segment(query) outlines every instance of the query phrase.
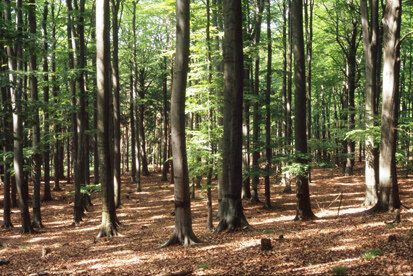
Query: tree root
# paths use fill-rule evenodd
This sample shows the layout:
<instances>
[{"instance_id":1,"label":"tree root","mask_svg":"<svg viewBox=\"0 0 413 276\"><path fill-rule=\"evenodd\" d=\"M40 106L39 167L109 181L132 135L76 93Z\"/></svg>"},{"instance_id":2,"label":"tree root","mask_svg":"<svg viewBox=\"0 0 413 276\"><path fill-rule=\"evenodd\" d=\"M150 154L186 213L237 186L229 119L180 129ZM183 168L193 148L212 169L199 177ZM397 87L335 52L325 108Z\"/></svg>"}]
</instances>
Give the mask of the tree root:
<instances>
[{"instance_id":1,"label":"tree root","mask_svg":"<svg viewBox=\"0 0 413 276\"><path fill-rule=\"evenodd\" d=\"M192 245L204 243L203 241L202 241L192 233L188 235L184 235L183 237L180 237L174 232L170 239L158 248L159 249L174 245L181 244L185 247L191 246Z\"/></svg>"},{"instance_id":2,"label":"tree root","mask_svg":"<svg viewBox=\"0 0 413 276\"><path fill-rule=\"evenodd\" d=\"M14 228L14 227L11 221L4 221L1 227L1 228L5 229L9 229Z\"/></svg>"}]
</instances>

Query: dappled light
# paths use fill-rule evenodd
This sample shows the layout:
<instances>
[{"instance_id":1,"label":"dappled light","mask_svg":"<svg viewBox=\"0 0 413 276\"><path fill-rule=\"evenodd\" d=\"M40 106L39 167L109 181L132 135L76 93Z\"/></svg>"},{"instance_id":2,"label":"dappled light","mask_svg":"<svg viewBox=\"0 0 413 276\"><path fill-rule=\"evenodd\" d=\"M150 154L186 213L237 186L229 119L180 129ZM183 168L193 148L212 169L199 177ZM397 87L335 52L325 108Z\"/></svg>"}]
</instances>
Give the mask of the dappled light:
<instances>
[{"instance_id":1,"label":"dappled light","mask_svg":"<svg viewBox=\"0 0 413 276\"><path fill-rule=\"evenodd\" d=\"M386 261L392 265L399 264L401 271L407 272L407 264L411 263L412 238L410 232L413 226L413 210L402 210L402 222L391 227L383 223L392 219L393 215L386 213L372 215L363 213L368 208L360 206L364 198L359 197L363 187L358 176L350 177L348 181L354 180L355 186L342 185L337 172L330 178L324 178L325 171L317 169L313 173L313 181L310 185L311 193L318 202L312 204L318 218L312 221L298 222L293 221L295 210L295 194L283 195L281 185L272 185L271 189L276 196L272 203L274 207L270 210L265 210L259 205L251 205L245 200L245 210L249 223L254 227L255 231L248 230L238 231L231 234L216 234L205 230L206 217L205 202L198 189L192 203L194 232L207 243L187 248L175 247L156 249L168 238L174 228L173 206L170 201L174 186L164 186L160 189L156 184L157 174L142 179L143 194L134 192L134 186L125 182L121 208L117 212L122 224L119 229L123 237L95 240L100 219L100 200L97 193L93 195L94 206L90 207L79 227L70 226L72 209L67 207L70 203L57 201L51 202L43 208L45 229L34 235L24 236L16 233L19 229L1 230L1 238L0 257L10 258L11 264L6 267L0 267L0 273L24 267L27 273L36 273L42 269L51 273L113 273L122 271L146 274L154 274L170 271L192 270L194 274L242 274L254 268L261 274L297 274L326 273L336 266L346 266L351 273L358 274L364 271L366 265L370 262L382 273L388 273ZM401 188L405 205L413 205L410 189L413 179L402 179ZM383 254L372 259L366 259L361 255L375 248L381 248ZM269 251L260 251L260 242L262 238L270 238L273 248ZM343 192L343 198L338 215L339 202L334 200L340 194L336 191ZM397 235L397 241L387 242L389 235ZM18 221L19 212L12 212L13 221ZM217 190L214 189L213 202L216 209ZM49 252L42 258L42 252L46 247ZM396 261L391 258L394 254L399 257ZM56 192L56 197L66 192Z\"/></svg>"}]
</instances>

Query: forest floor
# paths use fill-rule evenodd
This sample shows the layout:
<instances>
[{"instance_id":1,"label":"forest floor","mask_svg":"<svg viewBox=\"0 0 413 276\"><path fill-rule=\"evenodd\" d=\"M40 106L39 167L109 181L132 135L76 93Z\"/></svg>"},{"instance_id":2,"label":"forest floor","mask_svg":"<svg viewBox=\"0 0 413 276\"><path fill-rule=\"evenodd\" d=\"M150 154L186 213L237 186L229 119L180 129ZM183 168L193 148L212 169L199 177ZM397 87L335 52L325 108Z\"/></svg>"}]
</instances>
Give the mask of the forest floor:
<instances>
[{"instance_id":1,"label":"forest floor","mask_svg":"<svg viewBox=\"0 0 413 276\"><path fill-rule=\"evenodd\" d=\"M368 274L381 275L413 275L413 209L402 208L400 223L385 224L396 216L388 213L372 214L361 213L367 209L362 207L364 192L363 170L359 167L355 172L356 176L344 177L337 170L319 169L313 170L310 188L312 207L318 219L304 222L293 221L295 214L295 194L282 194L281 185L272 185L272 210L264 210L261 204L255 205L247 201L243 202L247 219L257 231L243 230L232 233L214 233L206 229L206 200L198 191L192 205L194 233L206 243L190 247L176 246L158 249L172 234L174 225L173 208L173 186L167 182L160 182L160 175L154 172L148 177L142 177L143 192L137 193L126 175L123 180L122 208L117 210L118 217L123 224L120 228L121 237L95 239L101 217L100 194L93 195L93 205L79 227L71 227L73 209L72 194L67 193L73 188L72 184L63 185L64 192L53 192L54 201L45 203L42 208L42 215L45 228L39 230L37 234L23 235L19 234L20 215L18 209L13 209L12 218L15 228L10 230L0 229L0 257L9 260L9 264L0 266L0 275L15 274L84 274L155 275L250 275L275 275L332 274L346 271L352 275ZM399 179L401 201L408 207L413 207L413 179L401 175ZM271 239L273 250L261 251L260 241L264 238ZM214 189L214 213L217 208L216 191ZM339 214L339 193L343 195ZM0 192L0 204L3 197Z\"/></svg>"}]
</instances>

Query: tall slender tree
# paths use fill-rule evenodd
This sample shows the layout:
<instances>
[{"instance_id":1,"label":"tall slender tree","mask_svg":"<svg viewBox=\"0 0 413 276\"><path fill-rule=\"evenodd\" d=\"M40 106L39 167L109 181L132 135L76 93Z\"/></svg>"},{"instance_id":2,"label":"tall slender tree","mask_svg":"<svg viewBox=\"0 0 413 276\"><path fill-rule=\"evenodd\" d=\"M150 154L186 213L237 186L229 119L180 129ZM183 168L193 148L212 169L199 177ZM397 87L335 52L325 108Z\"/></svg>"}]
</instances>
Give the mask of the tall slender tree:
<instances>
[{"instance_id":1,"label":"tall slender tree","mask_svg":"<svg viewBox=\"0 0 413 276\"><path fill-rule=\"evenodd\" d=\"M400 33L402 9L402 4L400 0L386 0L386 5L384 10L383 19L383 83L382 92L383 98L382 109L381 142L380 146L378 200L373 210L378 211L391 211L395 209L399 209L401 205L398 188L396 169L396 157L395 159L397 136L399 100L399 86L400 64Z\"/></svg>"},{"instance_id":2,"label":"tall slender tree","mask_svg":"<svg viewBox=\"0 0 413 276\"><path fill-rule=\"evenodd\" d=\"M180 243L187 247L192 244L202 242L193 234L192 223L191 208L187 159L185 133L185 100L189 59L190 25L190 0L176 0L176 41L175 68L173 85L171 99L171 135L174 178L174 192L175 214L175 227L172 236L163 246L167 246Z\"/></svg>"},{"instance_id":3,"label":"tall slender tree","mask_svg":"<svg viewBox=\"0 0 413 276\"><path fill-rule=\"evenodd\" d=\"M243 86L243 52L242 29L242 7L240 0L223 0L224 18L224 43L223 47L224 53L224 127L223 150L223 160L222 183L223 197L220 203L222 206L222 214L220 214L220 222L215 231L220 232L225 230L232 231L237 228L249 225L244 215L241 197L242 179L242 118Z\"/></svg>"},{"instance_id":4,"label":"tall slender tree","mask_svg":"<svg viewBox=\"0 0 413 276\"><path fill-rule=\"evenodd\" d=\"M97 82L98 96L97 100L98 138L100 177L102 196L102 221L98 237L108 236L109 237L118 235L117 227L118 223L114 201L113 172L113 162L110 151L110 124L112 124L112 117L110 111L111 91L111 85L110 38L110 23L109 0L96 0L96 26L97 74Z\"/></svg>"},{"instance_id":5,"label":"tall slender tree","mask_svg":"<svg viewBox=\"0 0 413 276\"><path fill-rule=\"evenodd\" d=\"M365 78L366 82L365 89L365 113L366 129L371 130L374 126L374 116L376 108L376 99L378 96L377 83L376 79L377 75L376 71L381 69L376 67L378 66L376 60L378 56L379 24L379 4L378 0L374 0L370 1L370 9L368 9L367 0L361 0L360 5L360 10L362 26L363 42L363 46L365 58ZM377 156L377 150L374 141L374 136L370 134L366 136L365 150L366 148L365 161L365 180L366 192L364 205L371 205L377 202L378 167Z\"/></svg>"},{"instance_id":6,"label":"tall slender tree","mask_svg":"<svg viewBox=\"0 0 413 276\"><path fill-rule=\"evenodd\" d=\"M271 208L270 191L270 181L271 161L272 157L271 138L271 85L272 63L272 48L271 25L271 5L270 0L266 0L267 14L267 65L266 88L266 96L265 100L266 104L266 127L265 125L266 133L266 163L265 186L265 200L264 205L267 209Z\"/></svg>"},{"instance_id":7,"label":"tall slender tree","mask_svg":"<svg viewBox=\"0 0 413 276\"><path fill-rule=\"evenodd\" d=\"M306 96L305 65L304 43L303 34L303 6L301 0L292 0L291 3L292 41L294 56L294 78L295 100L295 146L296 162L302 165L301 172L296 175L296 195L297 199L296 216L296 220L310 219L314 217L311 207L309 189L308 177L306 167L308 161L306 157L307 151L306 122Z\"/></svg>"},{"instance_id":8,"label":"tall slender tree","mask_svg":"<svg viewBox=\"0 0 413 276\"><path fill-rule=\"evenodd\" d=\"M30 0L28 10L28 22L30 26L30 33L32 40L30 46L29 68L31 72L30 77L30 85L31 99L34 105L32 133L32 146L34 154L33 155L33 164L32 179L34 188L32 205L33 203L33 227L42 228L41 207L40 192L41 170L41 166L42 160L41 160L40 137L40 132L39 109L37 104L38 100L38 82L36 74L37 69L36 40L37 31L36 30L36 4L35 0Z\"/></svg>"}]
</instances>

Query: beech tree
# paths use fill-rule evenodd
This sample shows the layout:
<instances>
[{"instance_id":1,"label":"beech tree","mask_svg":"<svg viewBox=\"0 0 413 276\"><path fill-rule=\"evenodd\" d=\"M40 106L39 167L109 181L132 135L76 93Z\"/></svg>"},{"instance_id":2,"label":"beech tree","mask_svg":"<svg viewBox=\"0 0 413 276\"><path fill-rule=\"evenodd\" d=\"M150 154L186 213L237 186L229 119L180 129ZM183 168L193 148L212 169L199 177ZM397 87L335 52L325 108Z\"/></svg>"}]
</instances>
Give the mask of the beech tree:
<instances>
[{"instance_id":1,"label":"beech tree","mask_svg":"<svg viewBox=\"0 0 413 276\"><path fill-rule=\"evenodd\" d=\"M383 83L382 92L383 98L381 124L381 137L379 167L379 172L378 201L373 209L376 211L390 211L400 208L401 204L399 196L396 168L396 150L397 136L399 97L400 51L400 34L402 5L400 0L386 0L386 4L383 16Z\"/></svg>"},{"instance_id":2,"label":"beech tree","mask_svg":"<svg viewBox=\"0 0 413 276\"><path fill-rule=\"evenodd\" d=\"M224 20L224 40L223 44L224 56L224 119L223 156L222 181L222 190L223 196L220 202L222 212L220 215L220 221L216 231L220 232L225 230L232 231L240 227L249 225L244 215L241 197L242 181L242 115L243 89L243 55L242 32L242 7L240 0L223 0Z\"/></svg>"},{"instance_id":3,"label":"beech tree","mask_svg":"<svg viewBox=\"0 0 413 276\"><path fill-rule=\"evenodd\" d=\"M306 125L306 97L305 66L304 41L303 34L303 19L302 12L303 10L302 1L298 0L291 0L292 43L294 56L294 78L295 100L295 140L296 162L302 166L299 173L296 176L296 193L297 199L296 216L296 220L310 219L314 217L311 207L310 199L308 178L306 166L308 162L306 159L307 148Z\"/></svg>"},{"instance_id":4,"label":"beech tree","mask_svg":"<svg viewBox=\"0 0 413 276\"><path fill-rule=\"evenodd\" d=\"M96 0L96 41L97 89L98 93L97 104L98 133L99 165L100 177L102 196L102 221L98 237L109 237L119 235L117 230L118 222L116 215L116 210L114 200L113 173L113 162L110 151L110 135L112 120L112 115L110 112L111 90L111 83L110 40L110 25L109 0Z\"/></svg>"},{"instance_id":5,"label":"beech tree","mask_svg":"<svg viewBox=\"0 0 413 276\"><path fill-rule=\"evenodd\" d=\"M185 127L185 99L186 91L189 56L190 28L190 0L176 0L176 45L174 73L174 78L171 99L171 135L174 178L174 193L175 215L175 227L172 236L163 246L164 247L175 244L182 244L187 247L192 244L201 242L194 234L192 228L192 221L187 158L186 150Z\"/></svg>"}]
</instances>

